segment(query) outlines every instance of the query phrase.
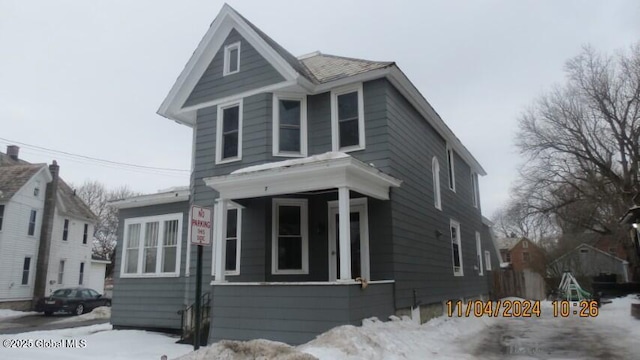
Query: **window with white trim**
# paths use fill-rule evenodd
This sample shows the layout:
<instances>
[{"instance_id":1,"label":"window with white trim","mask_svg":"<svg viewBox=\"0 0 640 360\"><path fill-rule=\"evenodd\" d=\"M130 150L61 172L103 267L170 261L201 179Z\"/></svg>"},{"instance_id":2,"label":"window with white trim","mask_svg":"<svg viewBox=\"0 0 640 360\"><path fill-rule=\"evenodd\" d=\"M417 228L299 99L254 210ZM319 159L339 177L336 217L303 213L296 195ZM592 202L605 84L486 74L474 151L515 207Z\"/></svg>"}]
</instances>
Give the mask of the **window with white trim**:
<instances>
[{"instance_id":1,"label":"window with white trim","mask_svg":"<svg viewBox=\"0 0 640 360\"><path fill-rule=\"evenodd\" d=\"M29 281L30 266L31 262L31 257L25 257L24 259L23 266L22 279L21 284L24 285L28 285Z\"/></svg>"},{"instance_id":2,"label":"window with white trim","mask_svg":"<svg viewBox=\"0 0 640 360\"><path fill-rule=\"evenodd\" d=\"M227 208L226 244L225 275L240 275L240 260L241 238L241 208Z\"/></svg>"},{"instance_id":3,"label":"window with white trim","mask_svg":"<svg viewBox=\"0 0 640 360\"><path fill-rule=\"evenodd\" d=\"M434 201L434 205L437 209L442 210L441 198L440 183L440 172L438 159L434 156L432 160L432 167L433 185Z\"/></svg>"},{"instance_id":4,"label":"window with white trim","mask_svg":"<svg viewBox=\"0 0 640 360\"><path fill-rule=\"evenodd\" d=\"M524 248L528 248L528 243L525 239L522 243L522 247Z\"/></svg>"},{"instance_id":5,"label":"window with white trim","mask_svg":"<svg viewBox=\"0 0 640 360\"><path fill-rule=\"evenodd\" d=\"M272 233L272 274L308 274L308 203L307 199L273 199L272 216L273 220Z\"/></svg>"},{"instance_id":6,"label":"window with white trim","mask_svg":"<svg viewBox=\"0 0 640 360\"><path fill-rule=\"evenodd\" d=\"M218 106L217 117L216 156L216 164L241 160L242 156L242 104L242 100Z\"/></svg>"},{"instance_id":7,"label":"window with white trim","mask_svg":"<svg viewBox=\"0 0 640 360\"><path fill-rule=\"evenodd\" d=\"M240 68L240 41L232 44L226 45L224 48L224 57L223 76L234 74L239 72Z\"/></svg>"},{"instance_id":8,"label":"window with white trim","mask_svg":"<svg viewBox=\"0 0 640 360\"><path fill-rule=\"evenodd\" d=\"M2 229L2 227L4 215L4 211L5 205L0 205L0 232Z\"/></svg>"},{"instance_id":9,"label":"window with white trim","mask_svg":"<svg viewBox=\"0 0 640 360\"><path fill-rule=\"evenodd\" d=\"M63 231L62 238L63 241L67 241L68 240L69 224L69 219L64 219Z\"/></svg>"},{"instance_id":10,"label":"window with white trim","mask_svg":"<svg viewBox=\"0 0 640 360\"><path fill-rule=\"evenodd\" d=\"M487 271L491 271L492 270L491 261L490 251L486 250L484 251L485 261L485 268Z\"/></svg>"},{"instance_id":11,"label":"window with white trim","mask_svg":"<svg viewBox=\"0 0 640 360\"><path fill-rule=\"evenodd\" d=\"M58 284L63 284L64 277L65 261L66 260L60 260L59 265L58 280Z\"/></svg>"},{"instance_id":12,"label":"window with white trim","mask_svg":"<svg viewBox=\"0 0 640 360\"><path fill-rule=\"evenodd\" d=\"M478 208L479 206L479 198L478 175L475 173L471 173L471 183L472 199L472 203L474 207Z\"/></svg>"},{"instance_id":13,"label":"window with white trim","mask_svg":"<svg viewBox=\"0 0 640 360\"><path fill-rule=\"evenodd\" d=\"M81 285L83 285L84 279L85 267L85 263L83 262L80 263L79 276L79 280L78 284Z\"/></svg>"},{"instance_id":14,"label":"window with white trim","mask_svg":"<svg viewBox=\"0 0 640 360\"><path fill-rule=\"evenodd\" d=\"M455 178L454 157L454 153L452 149L448 147L447 148L446 152L447 154L448 171L449 181L449 188L454 191L456 191L455 184Z\"/></svg>"},{"instance_id":15,"label":"window with white trim","mask_svg":"<svg viewBox=\"0 0 640 360\"><path fill-rule=\"evenodd\" d=\"M364 111L363 90L362 83L356 85L333 90L331 94L332 130L332 147L333 151L341 151L346 152L365 149Z\"/></svg>"},{"instance_id":16,"label":"window with white trim","mask_svg":"<svg viewBox=\"0 0 640 360\"><path fill-rule=\"evenodd\" d=\"M84 230L82 233L82 243L85 244L87 243L87 239L89 236L89 224L84 224Z\"/></svg>"},{"instance_id":17,"label":"window with white trim","mask_svg":"<svg viewBox=\"0 0 640 360\"><path fill-rule=\"evenodd\" d=\"M174 213L165 215L125 219L124 230L123 258L121 266L121 277L174 277L179 275L180 263L180 245L182 237L182 213Z\"/></svg>"},{"instance_id":18,"label":"window with white trim","mask_svg":"<svg viewBox=\"0 0 640 360\"><path fill-rule=\"evenodd\" d=\"M307 156L307 119L306 96L289 96L273 94L273 145L273 156L281 156L302 157Z\"/></svg>"},{"instance_id":19,"label":"window with white trim","mask_svg":"<svg viewBox=\"0 0 640 360\"><path fill-rule=\"evenodd\" d=\"M30 236L34 236L35 232L37 215L37 211L35 210L31 210L30 215L28 227L28 235Z\"/></svg>"},{"instance_id":20,"label":"window with white trim","mask_svg":"<svg viewBox=\"0 0 640 360\"><path fill-rule=\"evenodd\" d=\"M483 266L483 261L482 256L483 256L481 244L481 237L479 232L476 232L475 235L477 251L477 261L478 273L481 277L482 276L484 275Z\"/></svg>"},{"instance_id":21,"label":"window with white trim","mask_svg":"<svg viewBox=\"0 0 640 360\"><path fill-rule=\"evenodd\" d=\"M450 232L451 238L452 252L453 272L455 276L463 276L462 250L461 241L460 224L452 219L450 222Z\"/></svg>"}]
</instances>

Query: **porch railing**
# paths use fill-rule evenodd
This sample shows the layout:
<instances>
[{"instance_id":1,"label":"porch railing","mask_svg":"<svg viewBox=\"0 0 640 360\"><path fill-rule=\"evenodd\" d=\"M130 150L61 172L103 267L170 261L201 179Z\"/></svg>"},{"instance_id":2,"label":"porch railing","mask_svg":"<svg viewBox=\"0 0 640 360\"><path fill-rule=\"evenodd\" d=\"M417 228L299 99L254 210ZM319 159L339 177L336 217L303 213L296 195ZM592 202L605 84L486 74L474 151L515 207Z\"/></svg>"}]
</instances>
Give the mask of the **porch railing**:
<instances>
[{"instance_id":1,"label":"porch railing","mask_svg":"<svg viewBox=\"0 0 640 360\"><path fill-rule=\"evenodd\" d=\"M195 302L186 308L177 312L181 315L181 325L182 333L180 343L195 343L194 335L195 336L196 319ZM200 345L206 345L208 336L210 320L211 298L210 293L207 292L201 295L201 312L200 321L201 327L200 332L201 336L200 341Z\"/></svg>"}]
</instances>

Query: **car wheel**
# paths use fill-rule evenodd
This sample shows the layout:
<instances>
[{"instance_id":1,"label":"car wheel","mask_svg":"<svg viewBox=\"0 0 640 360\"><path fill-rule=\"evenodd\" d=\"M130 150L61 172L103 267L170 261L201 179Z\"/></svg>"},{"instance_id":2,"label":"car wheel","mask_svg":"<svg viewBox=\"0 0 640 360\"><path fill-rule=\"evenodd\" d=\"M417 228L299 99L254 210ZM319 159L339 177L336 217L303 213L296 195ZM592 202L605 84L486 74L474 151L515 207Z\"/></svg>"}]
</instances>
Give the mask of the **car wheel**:
<instances>
[{"instance_id":1,"label":"car wheel","mask_svg":"<svg viewBox=\"0 0 640 360\"><path fill-rule=\"evenodd\" d=\"M82 315L84 312L84 308L83 304L79 304L75 309L75 315Z\"/></svg>"},{"instance_id":2,"label":"car wheel","mask_svg":"<svg viewBox=\"0 0 640 360\"><path fill-rule=\"evenodd\" d=\"M44 314L46 316L52 316L53 312L49 311L45 311Z\"/></svg>"}]
</instances>

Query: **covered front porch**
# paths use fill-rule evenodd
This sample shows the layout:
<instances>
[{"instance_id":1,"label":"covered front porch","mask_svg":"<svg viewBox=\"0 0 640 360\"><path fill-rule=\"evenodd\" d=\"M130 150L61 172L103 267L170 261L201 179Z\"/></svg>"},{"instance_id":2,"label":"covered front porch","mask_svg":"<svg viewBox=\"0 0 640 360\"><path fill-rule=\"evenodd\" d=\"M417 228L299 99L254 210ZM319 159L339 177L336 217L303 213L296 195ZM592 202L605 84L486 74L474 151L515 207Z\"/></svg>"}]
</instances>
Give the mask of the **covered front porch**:
<instances>
[{"instance_id":1,"label":"covered front porch","mask_svg":"<svg viewBox=\"0 0 640 360\"><path fill-rule=\"evenodd\" d=\"M391 264L391 221L390 188L399 186L402 182L344 153L327 153L321 155L245 168L228 175L204 179L205 183L217 191L219 196L214 209L214 235L212 297L212 326L209 340L266 338L295 344L307 341L332 327L345 324L360 324L361 319L373 316L384 318L394 312L393 279ZM242 215L236 220L227 218L229 207L241 209Z\"/></svg>"}]
</instances>

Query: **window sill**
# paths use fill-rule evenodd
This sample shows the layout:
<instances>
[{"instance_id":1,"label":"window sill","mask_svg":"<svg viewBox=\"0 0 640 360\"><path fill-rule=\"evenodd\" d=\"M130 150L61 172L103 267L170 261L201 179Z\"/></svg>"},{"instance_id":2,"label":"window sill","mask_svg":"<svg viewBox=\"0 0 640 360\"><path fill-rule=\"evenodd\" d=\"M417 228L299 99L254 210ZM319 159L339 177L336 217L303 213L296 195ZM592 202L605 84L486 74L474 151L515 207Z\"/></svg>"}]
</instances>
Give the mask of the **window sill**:
<instances>
[{"instance_id":1,"label":"window sill","mask_svg":"<svg viewBox=\"0 0 640 360\"><path fill-rule=\"evenodd\" d=\"M223 72L223 77L239 73L239 70L235 70L237 71L229 72Z\"/></svg>"},{"instance_id":2,"label":"window sill","mask_svg":"<svg viewBox=\"0 0 640 360\"><path fill-rule=\"evenodd\" d=\"M272 275L307 275L309 274L308 270L276 270L271 272Z\"/></svg>"},{"instance_id":3,"label":"window sill","mask_svg":"<svg viewBox=\"0 0 640 360\"><path fill-rule=\"evenodd\" d=\"M176 273L159 274L153 273L149 273L151 274L120 274L119 278L173 278L180 277L180 274Z\"/></svg>"},{"instance_id":4,"label":"window sill","mask_svg":"<svg viewBox=\"0 0 640 360\"><path fill-rule=\"evenodd\" d=\"M454 273L454 276L457 277L462 277L465 275L461 273Z\"/></svg>"},{"instance_id":5,"label":"window sill","mask_svg":"<svg viewBox=\"0 0 640 360\"><path fill-rule=\"evenodd\" d=\"M242 160L241 157L235 157L233 158L229 158L223 159L218 161L217 159L216 164L217 165L224 164L241 161Z\"/></svg>"},{"instance_id":6,"label":"window sill","mask_svg":"<svg viewBox=\"0 0 640 360\"><path fill-rule=\"evenodd\" d=\"M298 158L303 158L308 156L305 154L297 153L293 153L281 152L279 153L275 153L274 152L273 157L279 157Z\"/></svg>"},{"instance_id":7,"label":"window sill","mask_svg":"<svg viewBox=\"0 0 640 360\"><path fill-rule=\"evenodd\" d=\"M357 145L353 145L355 146L352 146L340 148L337 151L346 153L356 151L365 150L365 146Z\"/></svg>"}]
</instances>

